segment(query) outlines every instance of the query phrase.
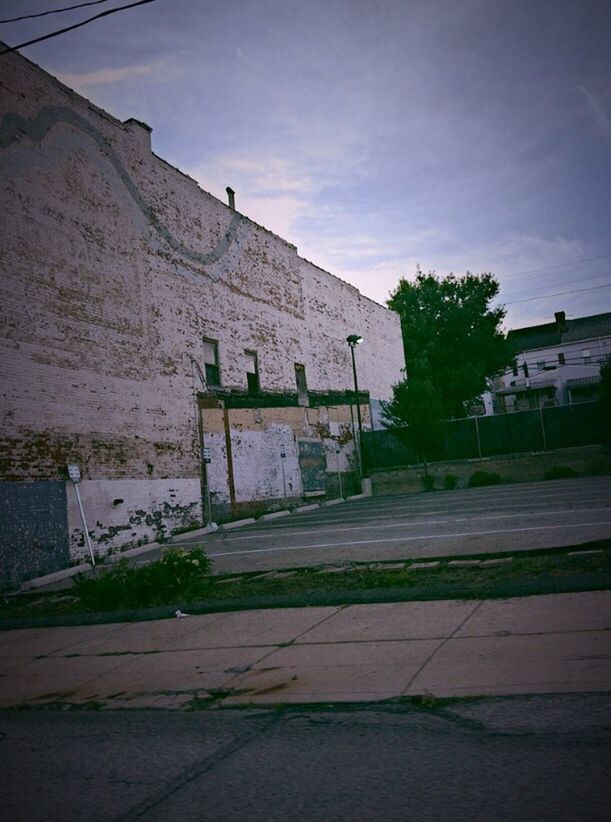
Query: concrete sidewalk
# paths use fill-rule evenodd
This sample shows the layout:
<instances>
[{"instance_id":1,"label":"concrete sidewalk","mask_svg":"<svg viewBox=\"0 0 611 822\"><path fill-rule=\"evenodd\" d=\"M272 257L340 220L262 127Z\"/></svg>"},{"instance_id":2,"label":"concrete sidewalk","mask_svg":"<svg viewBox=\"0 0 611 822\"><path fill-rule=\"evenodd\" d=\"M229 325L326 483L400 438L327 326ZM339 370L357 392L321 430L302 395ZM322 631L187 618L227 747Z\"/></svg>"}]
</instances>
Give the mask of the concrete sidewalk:
<instances>
[{"instance_id":1,"label":"concrete sidewalk","mask_svg":"<svg viewBox=\"0 0 611 822\"><path fill-rule=\"evenodd\" d=\"M196 698L221 706L254 704L373 701L429 693L439 697L452 696L611 691L611 592L602 591L483 601L441 601L263 610L213 614L180 619L75 627L0 631L0 708L22 704L99 702L108 707L180 707Z\"/></svg>"}]
</instances>

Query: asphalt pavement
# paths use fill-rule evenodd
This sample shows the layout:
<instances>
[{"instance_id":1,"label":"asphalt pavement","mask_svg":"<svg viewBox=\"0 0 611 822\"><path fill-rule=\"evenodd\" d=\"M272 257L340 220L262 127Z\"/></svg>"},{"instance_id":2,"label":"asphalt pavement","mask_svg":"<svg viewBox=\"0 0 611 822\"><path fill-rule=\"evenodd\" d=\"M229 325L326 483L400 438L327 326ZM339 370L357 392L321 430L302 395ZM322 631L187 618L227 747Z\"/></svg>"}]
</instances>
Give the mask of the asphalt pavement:
<instances>
[{"instance_id":1,"label":"asphalt pavement","mask_svg":"<svg viewBox=\"0 0 611 822\"><path fill-rule=\"evenodd\" d=\"M611 537L611 475L449 491L368 498L256 523L236 530L221 530L191 541L187 536L181 544L203 543L217 573L301 567L335 562L403 559L527 550L577 545Z\"/></svg>"},{"instance_id":2,"label":"asphalt pavement","mask_svg":"<svg viewBox=\"0 0 611 822\"><path fill-rule=\"evenodd\" d=\"M162 711L65 712L61 711L0 712L0 754L3 764L0 797L3 818L12 822L136 822L276 822L380 820L387 822L531 822L606 822L611 816L609 769L611 764L610 697L607 693L488 699L422 709L410 704L346 709L267 709L189 713Z\"/></svg>"}]
</instances>

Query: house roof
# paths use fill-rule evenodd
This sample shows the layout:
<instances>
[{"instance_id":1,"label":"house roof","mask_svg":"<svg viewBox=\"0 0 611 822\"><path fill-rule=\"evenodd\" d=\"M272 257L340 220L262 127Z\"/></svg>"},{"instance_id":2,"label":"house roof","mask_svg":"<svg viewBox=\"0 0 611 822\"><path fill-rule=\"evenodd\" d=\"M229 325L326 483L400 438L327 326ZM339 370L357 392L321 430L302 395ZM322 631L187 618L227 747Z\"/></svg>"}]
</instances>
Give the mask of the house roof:
<instances>
[{"instance_id":1,"label":"house roof","mask_svg":"<svg viewBox=\"0 0 611 822\"><path fill-rule=\"evenodd\" d=\"M563 343L573 342L611 335L611 312L574 319L565 319L564 324L564 330L560 332L556 322L510 330L508 334L508 340L516 353L536 349L559 345Z\"/></svg>"}]
</instances>

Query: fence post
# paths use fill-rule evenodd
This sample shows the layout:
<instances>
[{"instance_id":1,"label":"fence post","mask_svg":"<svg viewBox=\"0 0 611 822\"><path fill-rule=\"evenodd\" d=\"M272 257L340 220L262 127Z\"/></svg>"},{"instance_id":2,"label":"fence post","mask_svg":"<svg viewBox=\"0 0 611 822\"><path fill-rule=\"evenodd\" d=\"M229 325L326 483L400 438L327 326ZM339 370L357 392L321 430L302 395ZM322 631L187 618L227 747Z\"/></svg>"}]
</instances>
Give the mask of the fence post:
<instances>
[{"instance_id":1,"label":"fence post","mask_svg":"<svg viewBox=\"0 0 611 822\"><path fill-rule=\"evenodd\" d=\"M474 417L475 424L477 443L479 459L482 460L481 442L479 429L478 420L477 416Z\"/></svg>"},{"instance_id":2,"label":"fence post","mask_svg":"<svg viewBox=\"0 0 611 822\"><path fill-rule=\"evenodd\" d=\"M543 412L542 406L539 406L540 420L542 435L544 451L547 452L547 444L545 430Z\"/></svg>"}]
</instances>

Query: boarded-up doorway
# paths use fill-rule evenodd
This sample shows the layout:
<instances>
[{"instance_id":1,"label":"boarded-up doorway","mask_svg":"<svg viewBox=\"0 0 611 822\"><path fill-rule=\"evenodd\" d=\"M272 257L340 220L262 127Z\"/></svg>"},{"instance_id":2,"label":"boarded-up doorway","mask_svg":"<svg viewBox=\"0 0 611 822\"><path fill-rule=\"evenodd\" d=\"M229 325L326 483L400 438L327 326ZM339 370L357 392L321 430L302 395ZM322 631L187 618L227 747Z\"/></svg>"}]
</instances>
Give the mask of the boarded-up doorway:
<instances>
[{"instance_id":1,"label":"boarded-up doorway","mask_svg":"<svg viewBox=\"0 0 611 822\"><path fill-rule=\"evenodd\" d=\"M299 463L302 480L303 496L318 496L326 494L326 460L322 440L312 438L299 438L298 442L299 454Z\"/></svg>"}]
</instances>

